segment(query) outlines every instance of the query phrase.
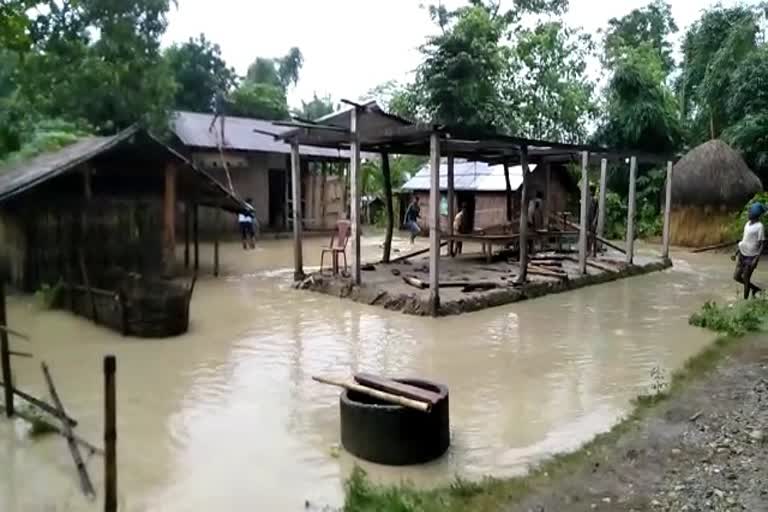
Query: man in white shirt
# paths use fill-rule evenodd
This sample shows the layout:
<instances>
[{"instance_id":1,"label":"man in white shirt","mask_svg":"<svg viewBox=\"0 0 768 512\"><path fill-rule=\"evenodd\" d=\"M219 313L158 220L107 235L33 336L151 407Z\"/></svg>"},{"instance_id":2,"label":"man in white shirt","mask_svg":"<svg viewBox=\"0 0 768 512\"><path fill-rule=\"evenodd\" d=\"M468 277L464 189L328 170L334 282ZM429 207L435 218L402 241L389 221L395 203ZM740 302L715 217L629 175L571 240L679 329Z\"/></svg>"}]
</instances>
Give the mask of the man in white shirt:
<instances>
[{"instance_id":1,"label":"man in white shirt","mask_svg":"<svg viewBox=\"0 0 768 512\"><path fill-rule=\"evenodd\" d=\"M245 201L249 209L247 212L240 212L238 215L238 222L242 239L243 249L247 250L248 248L255 249L255 239L254 222L252 202L252 198L246 198Z\"/></svg>"},{"instance_id":2,"label":"man in white shirt","mask_svg":"<svg viewBox=\"0 0 768 512\"><path fill-rule=\"evenodd\" d=\"M737 282L744 284L744 299L748 299L751 293L753 297L762 290L751 282L751 277L757 265L763 250L765 239L764 225L759 220L765 212L765 208L761 203L756 203L749 208L749 219L744 228L742 240L739 242L737 251L733 258L737 260L734 278Z\"/></svg>"}]
</instances>

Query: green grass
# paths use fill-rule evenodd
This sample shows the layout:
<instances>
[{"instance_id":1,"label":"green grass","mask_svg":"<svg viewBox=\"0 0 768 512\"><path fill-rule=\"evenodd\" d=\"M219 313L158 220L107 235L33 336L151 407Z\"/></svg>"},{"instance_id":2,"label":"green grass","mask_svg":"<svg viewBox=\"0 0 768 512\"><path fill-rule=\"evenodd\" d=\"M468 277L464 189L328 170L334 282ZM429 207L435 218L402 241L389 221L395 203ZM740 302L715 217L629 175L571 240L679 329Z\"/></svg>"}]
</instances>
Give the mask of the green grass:
<instances>
[{"instance_id":1,"label":"green grass","mask_svg":"<svg viewBox=\"0 0 768 512\"><path fill-rule=\"evenodd\" d=\"M637 397L633 402L633 411L608 432L598 435L577 451L554 456L533 469L525 476L507 479L486 478L476 483L458 478L450 485L428 490L418 490L408 482L395 486L381 486L371 483L362 469L356 466L346 484L345 512L458 512L462 511L485 512L496 512L522 500L533 491L555 485L557 479L574 473L611 454L618 439L634 430L643 419L653 414L659 406L681 393L689 383L703 377L737 349L745 333L764 329L768 315L768 300L751 300L731 306L718 306L712 303L705 304L701 311L692 316L691 323L729 334L718 339L703 351L687 360L683 367L672 374L668 382L663 377L651 387L651 393Z\"/></svg>"}]
</instances>

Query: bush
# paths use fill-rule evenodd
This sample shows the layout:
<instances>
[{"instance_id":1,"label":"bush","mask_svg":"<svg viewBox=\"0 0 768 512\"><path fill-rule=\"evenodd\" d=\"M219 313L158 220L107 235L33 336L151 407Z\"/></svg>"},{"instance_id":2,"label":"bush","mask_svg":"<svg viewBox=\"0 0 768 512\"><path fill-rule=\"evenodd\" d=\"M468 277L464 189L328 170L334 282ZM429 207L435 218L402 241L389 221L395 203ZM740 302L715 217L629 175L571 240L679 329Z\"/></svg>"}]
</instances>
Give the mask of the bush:
<instances>
[{"instance_id":1,"label":"bush","mask_svg":"<svg viewBox=\"0 0 768 512\"><path fill-rule=\"evenodd\" d=\"M768 192L760 192L747 202L747 203L735 217L732 223L729 227L729 232L732 236L732 239L740 239L745 225L748 221L748 212L750 207L757 202L763 203L761 204L768 206Z\"/></svg>"},{"instance_id":2,"label":"bush","mask_svg":"<svg viewBox=\"0 0 768 512\"><path fill-rule=\"evenodd\" d=\"M689 324L733 336L742 336L748 333L762 330L768 322L768 300L762 298L742 301L732 304L721 306L714 302L706 302L699 312L695 313L690 317Z\"/></svg>"}]
</instances>

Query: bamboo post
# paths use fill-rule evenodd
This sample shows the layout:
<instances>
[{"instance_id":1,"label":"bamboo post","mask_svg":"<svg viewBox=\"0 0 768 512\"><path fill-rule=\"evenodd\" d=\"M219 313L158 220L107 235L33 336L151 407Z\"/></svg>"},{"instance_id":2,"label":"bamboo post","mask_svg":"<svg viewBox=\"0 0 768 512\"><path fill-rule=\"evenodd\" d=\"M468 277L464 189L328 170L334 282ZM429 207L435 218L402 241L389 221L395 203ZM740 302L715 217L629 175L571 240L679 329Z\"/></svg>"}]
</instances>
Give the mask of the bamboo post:
<instances>
[{"instance_id":1,"label":"bamboo post","mask_svg":"<svg viewBox=\"0 0 768 512\"><path fill-rule=\"evenodd\" d=\"M2 369L3 382L8 383L4 388L4 398L5 402L6 416L12 418L15 412L13 388L13 381L10 357L8 334L4 329L0 329L0 358ZM0 277L0 326L5 327L7 322L4 281Z\"/></svg>"},{"instance_id":2,"label":"bamboo post","mask_svg":"<svg viewBox=\"0 0 768 512\"><path fill-rule=\"evenodd\" d=\"M549 227L549 221L551 210L551 165L548 161L544 163L545 179L545 193L544 209L544 217L546 225L546 229L550 228Z\"/></svg>"},{"instance_id":3,"label":"bamboo post","mask_svg":"<svg viewBox=\"0 0 768 512\"><path fill-rule=\"evenodd\" d=\"M505 161L503 165L504 174L505 180L505 206L506 218L507 222L512 222L512 192L510 179L509 172L509 167L507 162ZM524 210L521 208L521 212Z\"/></svg>"},{"instance_id":4,"label":"bamboo post","mask_svg":"<svg viewBox=\"0 0 768 512\"><path fill-rule=\"evenodd\" d=\"M632 264L634 256L635 221L636 193L637 157L633 156L630 162L629 188L628 203L627 239L626 240L626 260L628 264Z\"/></svg>"},{"instance_id":5,"label":"bamboo post","mask_svg":"<svg viewBox=\"0 0 768 512\"><path fill-rule=\"evenodd\" d=\"M439 220L440 208L440 192L439 185L440 163L440 135L434 131L430 137L430 163L431 167L430 182L429 227L429 240L430 244L429 259L430 294L429 299L429 311L432 316L437 316L440 307L439 282L440 232Z\"/></svg>"},{"instance_id":6,"label":"bamboo post","mask_svg":"<svg viewBox=\"0 0 768 512\"><path fill-rule=\"evenodd\" d=\"M295 140L291 142L291 166L292 212L294 243L294 280L299 281L304 278L303 265L302 242L301 207L301 191L300 160L299 143Z\"/></svg>"},{"instance_id":7,"label":"bamboo post","mask_svg":"<svg viewBox=\"0 0 768 512\"><path fill-rule=\"evenodd\" d=\"M359 113L357 108L353 108L350 113L351 118L350 121L351 143L350 148L350 180L351 200L350 219L351 223L352 251L351 257L352 261L352 272L354 283L358 285L361 283L361 278L360 211L361 199L360 152L358 134L358 117Z\"/></svg>"},{"instance_id":8,"label":"bamboo post","mask_svg":"<svg viewBox=\"0 0 768 512\"><path fill-rule=\"evenodd\" d=\"M190 220L191 214L190 207L189 203L185 203L184 206L184 265L187 270L190 266L190 236L191 224Z\"/></svg>"},{"instance_id":9,"label":"bamboo post","mask_svg":"<svg viewBox=\"0 0 768 512\"><path fill-rule=\"evenodd\" d=\"M386 229L382 262L389 263L391 255L391 249L394 226L394 210L392 184L389 157L388 153L382 153L381 157L382 161L382 170L385 199L386 217Z\"/></svg>"},{"instance_id":10,"label":"bamboo post","mask_svg":"<svg viewBox=\"0 0 768 512\"><path fill-rule=\"evenodd\" d=\"M672 191L673 167L673 161L668 161L667 166L665 200L663 224L662 256L665 260L669 259L670 239L670 221L671 213Z\"/></svg>"},{"instance_id":11,"label":"bamboo post","mask_svg":"<svg viewBox=\"0 0 768 512\"><path fill-rule=\"evenodd\" d=\"M589 191L589 178L588 174L589 156L588 151L582 152L581 187L580 214L579 245L579 270L582 275L587 274L587 250L588 212L587 206Z\"/></svg>"},{"instance_id":12,"label":"bamboo post","mask_svg":"<svg viewBox=\"0 0 768 512\"><path fill-rule=\"evenodd\" d=\"M91 287L91 283L85 262L84 254L82 248L78 252L78 259L81 275L89 300L91 306L92 318L94 322L98 323L98 311L93 290Z\"/></svg>"},{"instance_id":13,"label":"bamboo post","mask_svg":"<svg viewBox=\"0 0 768 512\"><path fill-rule=\"evenodd\" d=\"M454 232L453 221L456 215L456 206L454 180L455 160L453 155L448 155L447 162L447 193L448 215L448 232L450 236L456 235ZM451 239L448 245L449 256L453 254L454 241Z\"/></svg>"},{"instance_id":14,"label":"bamboo post","mask_svg":"<svg viewBox=\"0 0 768 512\"><path fill-rule=\"evenodd\" d=\"M220 269L220 236L222 227L221 224L221 208L216 208L214 215L214 237L213 244L214 242L213 267L213 273L214 277L218 277Z\"/></svg>"},{"instance_id":15,"label":"bamboo post","mask_svg":"<svg viewBox=\"0 0 768 512\"><path fill-rule=\"evenodd\" d=\"M606 203L607 181L607 159L603 158L601 161L601 168L599 190L599 198L598 213L596 237L603 237L604 235L605 220L606 214ZM597 239L596 244L597 246Z\"/></svg>"},{"instance_id":16,"label":"bamboo post","mask_svg":"<svg viewBox=\"0 0 768 512\"><path fill-rule=\"evenodd\" d=\"M194 263L194 267L195 274L199 269L199 205L196 203L194 203L193 208L193 241Z\"/></svg>"},{"instance_id":17,"label":"bamboo post","mask_svg":"<svg viewBox=\"0 0 768 512\"><path fill-rule=\"evenodd\" d=\"M87 469L80 453L76 439L69 423L62 420L62 426L74 461L80 478L81 486L83 493L88 497L95 498L95 490L88 474ZM44 362L40 364L52 399L61 416L66 416L66 412L64 408L54 384L47 365Z\"/></svg>"},{"instance_id":18,"label":"bamboo post","mask_svg":"<svg viewBox=\"0 0 768 512\"><path fill-rule=\"evenodd\" d=\"M520 269L517 281L520 284L525 284L527 280L528 260L528 217L527 213L528 207L528 184L529 178L528 151L528 147L524 145L520 147L520 156L523 179L522 179L520 200L521 202L519 228L519 261Z\"/></svg>"},{"instance_id":19,"label":"bamboo post","mask_svg":"<svg viewBox=\"0 0 768 512\"><path fill-rule=\"evenodd\" d=\"M172 277L175 270L175 255L176 245L175 222L175 214L177 191L177 170L175 164L167 163L165 170L164 195L163 207L164 229L164 238L163 263L164 273L166 277Z\"/></svg>"},{"instance_id":20,"label":"bamboo post","mask_svg":"<svg viewBox=\"0 0 768 512\"><path fill-rule=\"evenodd\" d=\"M105 451L105 461L104 465L105 477L105 497L104 508L105 512L117 512L117 463L116 442L117 438L116 421L116 387L115 383L116 365L115 356L109 355L104 358L103 366L104 372L105 406L105 429L104 433Z\"/></svg>"}]
</instances>

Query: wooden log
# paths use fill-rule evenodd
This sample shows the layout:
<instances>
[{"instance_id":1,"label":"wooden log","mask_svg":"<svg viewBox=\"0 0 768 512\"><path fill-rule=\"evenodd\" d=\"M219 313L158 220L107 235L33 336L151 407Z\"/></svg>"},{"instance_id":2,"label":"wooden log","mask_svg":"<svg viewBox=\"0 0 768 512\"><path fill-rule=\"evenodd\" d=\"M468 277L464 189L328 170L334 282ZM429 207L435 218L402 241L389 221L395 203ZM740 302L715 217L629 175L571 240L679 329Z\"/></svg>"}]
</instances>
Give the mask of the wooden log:
<instances>
[{"instance_id":1,"label":"wooden log","mask_svg":"<svg viewBox=\"0 0 768 512\"><path fill-rule=\"evenodd\" d=\"M436 405L440 398L440 394L412 385L406 384L393 380L366 373L359 373L354 376L355 381L360 384L377 390L420 401L429 403L433 406Z\"/></svg>"},{"instance_id":2,"label":"wooden log","mask_svg":"<svg viewBox=\"0 0 768 512\"><path fill-rule=\"evenodd\" d=\"M389 157L388 153L382 153L381 157L382 161L382 169L386 214L386 227L383 251L382 262L386 263L390 262L392 241L394 228L394 210L392 184Z\"/></svg>"},{"instance_id":3,"label":"wooden log","mask_svg":"<svg viewBox=\"0 0 768 512\"><path fill-rule=\"evenodd\" d=\"M586 265L588 238L588 211L589 189L589 178L588 174L589 158L589 153L585 150L582 154L581 177L580 222L578 252L579 256L578 259L579 271L581 275L586 275L587 271Z\"/></svg>"},{"instance_id":4,"label":"wooden log","mask_svg":"<svg viewBox=\"0 0 768 512\"><path fill-rule=\"evenodd\" d=\"M422 290L429 288L429 284L417 278L409 276L402 276L403 281L407 284Z\"/></svg>"},{"instance_id":5,"label":"wooden log","mask_svg":"<svg viewBox=\"0 0 768 512\"><path fill-rule=\"evenodd\" d=\"M528 200L527 196L528 192L529 173L528 158L528 148L524 145L520 147L520 158L522 169L522 183L520 190L521 209L519 227L519 256L520 272L516 282L523 284L527 281L528 259L528 248L527 244L528 238L528 227L527 218Z\"/></svg>"},{"instance_id":6,"label":"wooden log","mask_svg":"<svg viewBox=\"0 0 768 512\"><path fill-rule=\"evenodd\" d=\"M4 389L4 395L6 414L8 418L13 417L15 411L14 402L14 396L12 388L13 380L8 336L6 330L0 330L0 365L2 369L2 377L4 381L12 384ZM6 326L7 321L6 311L5 288L2 279L0 279L0 326Z\"/></svg>"},{"instance_id":7,"label":"wooden log","mask_svg":"<svg viewBox=\"0 0 768 512\"><path fill-rule=\"evenodd\" d=\"M737 245L739 242L739 240L735 240L733 241L727 242L708 246L694 249L691 250L692 253L700 253L707 252L715 250L723 249Z\"/></svg>"},{"instance_id":8,"label":"wooden log","mask_svg":"<svg viewBox=\"0 0 768 512\"><path fill-rule=\"evenodd\" d=\"M429 252L430 248L422 249L391 259L389 263L397 263ZM447 241L443 241L440 245L441 248L447 245L448 243ZM382 260L378 263L384 263Z\"/></svg>"},{"instance_id":9,"label":"wooden log","mask_svg":"<svg viewBox=\"0 0 768 512\"><path fill-rule=\"evenodd\" d=\"M86 497L94 499L96 495L95 490L88 474L87 469L81 455L70 424L66 421L62 421L62 425L69 448L77 469L80 478L81 488ZM52 399L61 416L66 416L66 413L54 384L48 368L45 362L40 364Z\"/></svg>"},{"instance_id":10,"label":"wooden log","mask_svg":"<svg viewBox=\"0 0 768 512\"><path fill-rule=\"evenodd\" d=\"M429 282L430 288L429 307L430 313L433 317L438 315L440 304L439 281L439 263L441 246L440 233L440 188L439 184L441 143L439 134L435 132L430 135L430 193L429 216L429 242L430 246L429 257Z\"/></svg>"},{"instance_id":11,"label":"wooden log","mask_svg":"<svg viewBox=\"0 0 768 512\"><path fill-rule=\"evenodd\" d=\"M636 205L636 186L637 164L637 158L633 156L630 160L629 189L628 196L628 208L626 248L626 260L629 265L633 264L634 252Z\"/></svg>"},{"instance_id":12,"label":"wooden log","mask_svg":"<svg viewBox=\"0 0 768 512\"><path fill-rule=\"evenodd\" d=\"M350 130L351 134L350 155L350 187L351 201L350 208L351 234L352 252L351 250L352 268L352 276L354 284L361 285L361 197L362 174L360 170L360 146L358 138L358 108L353 108L350 112Z\"/></svg>"},{"instance_id":13,"label":"wooden log","mask_svg":"<svg viewBox=\"0 0 768 512\"><path fill-rule=\"evenodd\" d=\"M36 397L14 387L12 387L12 393L32 405L37 407L43 411L59 419L67 422L74 427L77 426L77 421L69 416L67 415L61 417L59 410L54 407L43 400ZM0 387L5 387L4 382L0 382Z\"/></svg>"},{"instance_id":14,"label":"wooden log","mask_svg":"<svg viewBox=\"0 0 768 512\"><path fill-rule=\"evenodd\" d=\"M291 168L292 213L294 242L294 281L300 281L304 278L303 265L303 253L302 242L301 207L301 187L300 154L298 141L294 140L291 143L291 154L290 158Z\"/></svg>"},{"instance_id":15,"label":"wooden log","mask_svg":"<svg viewBox=\"0 0 768 512\"><path fill-rule=\"evenodd\" d=\"M93 321L98 323L98 315L96 303L94 295L90 285L90 280L85 263L83 251L81 248L78 252L78 260L82 279L86 288L89 301L91 305Z\"/></svg>"},{"instance_id":16,"label":"wooden log","mask_svg":"<svg viewBox=\"0 0 768 512\"><path fill-rule=\"evenodd\" d=\"M27 413L23 411L16 411L15 415L30 423L36 423L41 422L45 424L48 429L58 434L66 437L66 432L60 427ZM104 455L104 450L95 446L87 441L74 434L73 435L74 439L77 444L87 450L88 450L89 454L96 454L102 456Z\"/></svg>"},{"instance_id":17,"label":"wooden log","mask_svg":"<svg viewBox=\"0 0 768 512\"><path fill-rule=\"evenodd\" d=\"M340 387L376 398L383 401L417 410L423 412L429 412L431 409L431 404L424 402L407 398L378 390L352 382L336 380L317 376L313 376L312 379L321 383Z\"/></svg>"},{"instance_id":18,"label":"wooden log","mask_svg":"<svg viewBox=\"0 0 768 512\"><path fill-rule=\"evenodd\" d=\"M105 426L104 432L105 454L104 472L105 484L105 501L104 508L105 512L117 512L117 461L116 442L117 438L116 423L116 387L115 383L116 365L115 355L105 356L103 363L105 399Z\"/></svg>"}]
</instances>

